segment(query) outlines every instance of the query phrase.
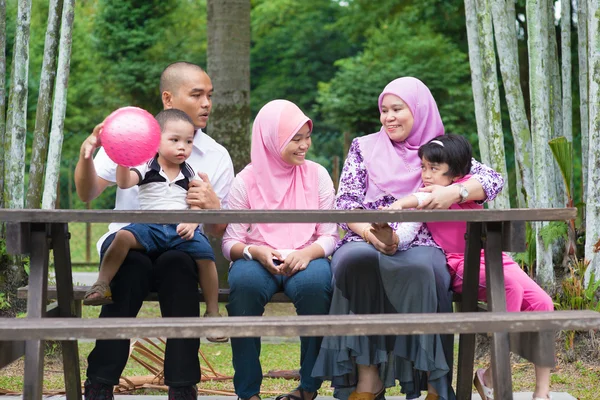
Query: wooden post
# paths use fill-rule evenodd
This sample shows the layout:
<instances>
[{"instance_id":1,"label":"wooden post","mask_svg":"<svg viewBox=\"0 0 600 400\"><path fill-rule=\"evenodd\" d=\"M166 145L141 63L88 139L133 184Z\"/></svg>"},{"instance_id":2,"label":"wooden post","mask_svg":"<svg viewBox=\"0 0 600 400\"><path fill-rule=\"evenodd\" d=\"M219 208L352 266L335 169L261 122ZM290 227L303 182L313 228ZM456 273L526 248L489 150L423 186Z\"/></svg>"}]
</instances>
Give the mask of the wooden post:
<instances>
[{"instance_id":1,"label":"wooden post","mask_svg":"<svg viewBox=\"0 0 600 400\"><path fill-rule=\"evenodd\" d=\"M88 222L86 223L85 240L86 255L85 257L86 263L91 263L91 224L92 223ZM91 209L91 202L87 202L86 207L88 210Z\"/></svg>"}]
</instances>

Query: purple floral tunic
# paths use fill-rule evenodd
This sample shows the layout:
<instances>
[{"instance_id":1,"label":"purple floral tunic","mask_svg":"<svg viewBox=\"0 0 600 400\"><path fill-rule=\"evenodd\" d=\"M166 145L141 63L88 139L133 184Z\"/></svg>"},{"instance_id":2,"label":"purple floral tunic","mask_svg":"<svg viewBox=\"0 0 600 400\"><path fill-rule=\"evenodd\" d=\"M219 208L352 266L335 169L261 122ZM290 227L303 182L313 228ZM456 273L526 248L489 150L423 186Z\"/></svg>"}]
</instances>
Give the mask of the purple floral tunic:
<instances>
[{"instance_id":1,"label":"purple floral tunic","mask_svg":"<svg viewBox=\"0 0 600 400\"><path fill-rule=\"evenodd\" d=\"M359 209L376 210L380 207L387 207L397 200L393 195L386 195L374 202L365 202L368 174L362 156L358 138L355 138L352 142L349 153L344 165L335 202L335 209L344 210ZM487 197L487 201L493 200L503 188L504 180L501 175L492 169L473 159L470 173L476 180L480 182ZM427 246L439 247L434 241L427 227L424 223L414 240L408 247ZM347 232L339 243L337 248L349 241L363 241L362 237L348 228L347 224L343 223L339 226ZM398 230L399 222L389 224L394 230ZM412 194L408 190L405 195Z\"/></svg>"}]
</instances>

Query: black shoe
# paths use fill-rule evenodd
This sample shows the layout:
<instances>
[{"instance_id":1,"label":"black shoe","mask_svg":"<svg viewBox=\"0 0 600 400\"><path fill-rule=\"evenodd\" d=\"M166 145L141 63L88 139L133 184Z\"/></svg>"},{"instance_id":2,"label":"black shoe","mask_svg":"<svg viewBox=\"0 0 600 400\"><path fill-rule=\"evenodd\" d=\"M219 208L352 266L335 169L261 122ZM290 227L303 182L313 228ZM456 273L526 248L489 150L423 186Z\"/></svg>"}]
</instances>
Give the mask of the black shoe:
<instances>
[{"instance_id":1,"label":"black shoe","mask_svg":"<svg viewBox=\"0 0 600 400\"><path fill-rule=\"evenodd\" d=\"M197 385L192 385L194 386L173 387L170 386L168 392L168 400L197 400L198 396Z\"/></svg>"},{"instance_id":2,"label":"black shoe","mask_svg":"<svg viewBox=\"0 0 600 400\"><path fill-rule=\"evenodd\" d=\"M84 384L84 400L114 400L113 391L113 386L111 385L100 383L92 383L88 378Z\"/></svg>"}]
</instances>

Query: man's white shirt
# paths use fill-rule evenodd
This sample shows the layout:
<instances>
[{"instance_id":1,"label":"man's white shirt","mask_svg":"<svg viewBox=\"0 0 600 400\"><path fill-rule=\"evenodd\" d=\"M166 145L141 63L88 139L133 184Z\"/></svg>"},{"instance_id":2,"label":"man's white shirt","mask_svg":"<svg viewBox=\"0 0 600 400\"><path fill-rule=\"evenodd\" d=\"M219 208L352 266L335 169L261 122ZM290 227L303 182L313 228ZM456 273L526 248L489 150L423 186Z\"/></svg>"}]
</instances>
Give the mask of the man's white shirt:
<instances>
[{"instance_id":1,"label":"man's white shirt","mask_svg":"<svg viewBox=\"0 0 600 400\"><path fill-rule=\"evenodd\" d=\"M212 138L205 134L202 130L198 129L195 134L191 156L185 161L197 172L202 172L206 173L215 192L221 202L221 207L225 209L226 197L234 178L233 163L227 150ZM116 183L116 172L117 164L110 159L102 147L94 158L95 168L98 176L114 184ZM117 188L114 210L140 210L138 195L138 185L128 189ZM102 244L109 235L124 227L128 223L110 223L108 232L99 239L97 247L99 253Z\"/></svg>"}]
</instances>

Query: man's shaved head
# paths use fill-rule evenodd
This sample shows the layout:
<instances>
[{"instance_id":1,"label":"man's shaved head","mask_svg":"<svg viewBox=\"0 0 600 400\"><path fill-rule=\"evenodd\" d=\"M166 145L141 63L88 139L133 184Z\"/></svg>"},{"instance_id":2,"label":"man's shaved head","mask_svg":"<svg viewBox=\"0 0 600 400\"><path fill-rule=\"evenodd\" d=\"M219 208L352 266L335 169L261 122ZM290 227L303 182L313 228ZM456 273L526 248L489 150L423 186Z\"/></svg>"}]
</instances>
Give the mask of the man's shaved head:
<instances>
[{"instance_id":1,"label":"man's shaved head","mask_svg":"<svg viewBox=\"0 0 600 400\"><path fill-rule=\"evenodd\" d=\"M187 72L192 71L204 72L204 70L199 66L195 64L183 61L179 61L168 65L163 71L160 78L160 93L167 91L174 94L179 88L183 79Z\"/></svg>"}]
</instances>

